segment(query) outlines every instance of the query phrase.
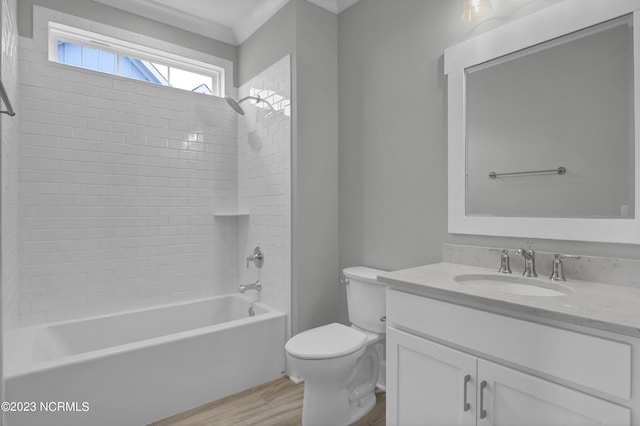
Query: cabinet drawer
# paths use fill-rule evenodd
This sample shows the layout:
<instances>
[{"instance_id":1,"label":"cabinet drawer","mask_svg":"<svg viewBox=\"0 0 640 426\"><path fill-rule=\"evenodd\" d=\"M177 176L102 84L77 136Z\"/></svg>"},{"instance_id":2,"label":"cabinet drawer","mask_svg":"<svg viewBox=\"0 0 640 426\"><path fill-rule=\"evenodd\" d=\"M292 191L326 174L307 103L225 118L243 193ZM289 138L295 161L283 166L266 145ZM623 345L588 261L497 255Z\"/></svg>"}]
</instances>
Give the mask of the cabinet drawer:
<instances>
[{"instance_id":1,"label":"cabinet drawer","mask_svg":"<svg viewBox=\"0 0 640 426\"><path fill-rule=\"evenodd\" d=\"M629 400L631 396L631 345L522 320L393 290L387 290L387 312L388 324L411 330L496 358L621 398Z\"/></svg>"}]
</instances>

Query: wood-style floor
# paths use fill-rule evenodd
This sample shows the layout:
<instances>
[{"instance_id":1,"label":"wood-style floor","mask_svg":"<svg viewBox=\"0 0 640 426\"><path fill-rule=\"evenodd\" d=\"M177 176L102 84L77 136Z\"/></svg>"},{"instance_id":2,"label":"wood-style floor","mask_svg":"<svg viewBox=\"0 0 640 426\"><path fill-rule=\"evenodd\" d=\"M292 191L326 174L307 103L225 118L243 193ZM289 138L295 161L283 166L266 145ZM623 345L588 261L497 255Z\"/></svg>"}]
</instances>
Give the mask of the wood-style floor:
<instances>
[{"instance_id":1,"label":"wood-style floor","mask_svg":"<svg viewBox=\"0 0 640 426\"><path fill-rule=\"evenodd\" d=\"M153 423L148 426L205 426L216 425L251 426L255 425L266 426L296 426L301 424L303 393L303 384L297 385L292 382L288 378L284 377L201 406L188 411ZM373 410L353 425L360 426L385 426L385 393L377 390L376 394L377 402Z\"/></svg>"}]
</instances>

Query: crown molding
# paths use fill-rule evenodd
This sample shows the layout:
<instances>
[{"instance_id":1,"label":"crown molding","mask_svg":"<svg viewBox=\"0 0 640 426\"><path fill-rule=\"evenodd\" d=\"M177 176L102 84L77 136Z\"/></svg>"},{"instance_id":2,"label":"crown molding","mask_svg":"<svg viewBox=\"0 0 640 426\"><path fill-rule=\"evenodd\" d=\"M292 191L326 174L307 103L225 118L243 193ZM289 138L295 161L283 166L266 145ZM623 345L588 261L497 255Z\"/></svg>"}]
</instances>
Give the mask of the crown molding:
<instances>
[{"instance_id":1,"label":"crown molding","mask_svg":"<svg viewBox=\"0 0 640 426\"><path fill-rule=\"evenodd\" d=\"M308 0L309 2L336 14L340 13L354 4L360 0Z\"/></svg>"},{"instance_id":2,"label":"crown molding","mask_svg":"<svg viewBox=\"0 0 640 426\"><path fill-rule=\"evenodd\" d=\"M237 41L237 45L241 44L270 19L283 7L291 0L271 0L270 2L262 1L259 7L254 8L251 12L240 21L234 24L233 28Z\"/></svg>"},{"instance_id":3,"label":"crown molding","mask_svg":"<svg viewBox=\"0 0 640 426\"><path fill-rule=\"evenodd\" d=\"M290 0L279 0L263 1L247 15L243 16L242 20L234 23L231 27L209 20L186 11L182 2L182 9L172 7L150 0L94 0L94 1L137 15L189 31L200 35L236 46L243 42L282 8Z\"/></svg>"}]
</instances>

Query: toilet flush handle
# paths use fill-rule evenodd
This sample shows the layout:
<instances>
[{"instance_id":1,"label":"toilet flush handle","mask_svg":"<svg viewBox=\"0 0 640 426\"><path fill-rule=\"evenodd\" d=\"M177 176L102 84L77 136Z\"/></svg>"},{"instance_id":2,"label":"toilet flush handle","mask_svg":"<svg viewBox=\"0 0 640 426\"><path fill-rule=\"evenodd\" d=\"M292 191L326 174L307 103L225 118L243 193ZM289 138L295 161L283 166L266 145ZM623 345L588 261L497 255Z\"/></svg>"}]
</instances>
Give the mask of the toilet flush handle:
<instances>
[{"instance_id":1,"label":"toilet flush handle","mask_svg":"<svg viewBox=\"0 0 640 426\"><path fill-rule=\"evenodd\" d=\"M344 285L349 285L349 281L350 282L348 277L341 277L341 276L339 273L337 276L337 282Z\"/></svg>"},{"instance_id":2,"label":"toilet flush handle","mask_svg":"<svg viewBox=\"0 0 640 426\"><path fill-rule=\"evenodd\" d=\"M382 316L380 319L380 322L386 322L387 318L386 316Z\"/></svg>"}]
</instances>

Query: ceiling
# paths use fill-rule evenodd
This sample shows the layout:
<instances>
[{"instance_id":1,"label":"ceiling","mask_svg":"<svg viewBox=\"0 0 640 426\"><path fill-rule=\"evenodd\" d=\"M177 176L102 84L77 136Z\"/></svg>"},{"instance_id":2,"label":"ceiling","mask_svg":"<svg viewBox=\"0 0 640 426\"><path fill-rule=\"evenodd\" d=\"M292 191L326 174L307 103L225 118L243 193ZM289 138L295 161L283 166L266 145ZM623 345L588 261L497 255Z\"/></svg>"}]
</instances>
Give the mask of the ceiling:
<instances>
[{"instance_id":1,"label":"ceiling","mask_svg":"<svg viewBox=\"0 0 640 426\"><path fill-rule=\"evenodd\" d=\"M211 38L234 45L239 45L244 41L286 4L290 0L130 0L94 0L107 5L177 27ZM354 4L359 0L308 0L308 1L337 14Z\"/></svg>"}]
</instances>

